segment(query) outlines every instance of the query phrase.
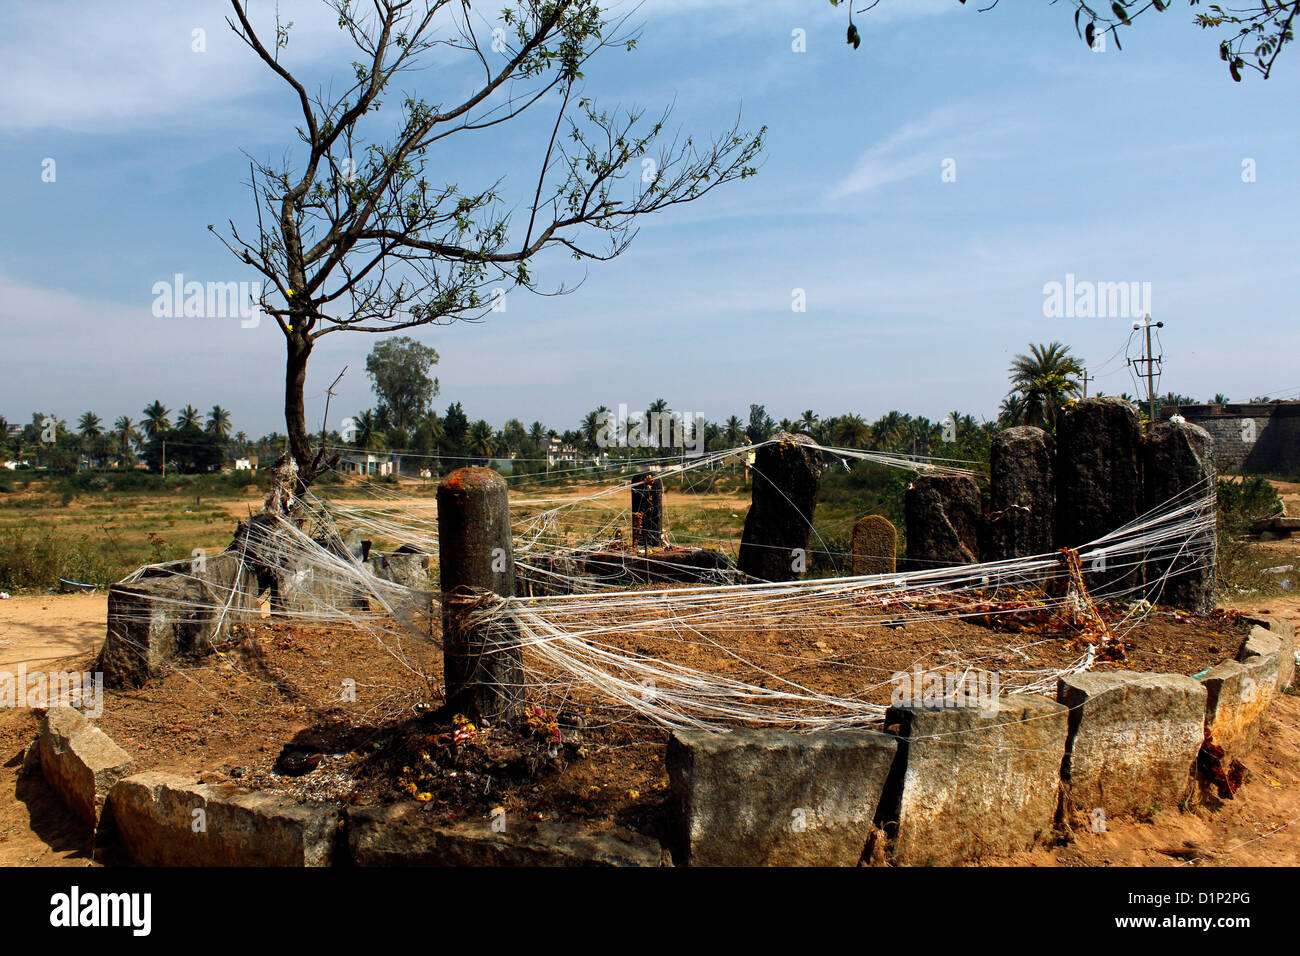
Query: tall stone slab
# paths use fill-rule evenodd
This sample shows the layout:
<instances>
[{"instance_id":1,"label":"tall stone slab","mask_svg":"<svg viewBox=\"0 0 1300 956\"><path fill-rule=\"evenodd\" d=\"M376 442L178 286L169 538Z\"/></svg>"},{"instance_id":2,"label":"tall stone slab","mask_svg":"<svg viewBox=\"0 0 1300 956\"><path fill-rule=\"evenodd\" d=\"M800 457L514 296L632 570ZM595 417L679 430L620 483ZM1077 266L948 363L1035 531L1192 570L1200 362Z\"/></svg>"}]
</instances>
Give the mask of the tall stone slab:
<instances>
[{"instance_id":1,"label":"tall stone slab","mask_svg":"<svg viewBox=\"0 0 1300 956\"><path fill-rule=\"evenodd\" d=\"M911 483L905 496L906 555L910 569L923 570L978 562L980 521L982 517L982 503L978 485L972 477L958 475L920 475Z\"/></svg>"},{"instance_id":2,"label":"tall stone slab","mask_svg":"<svg viewBox=\"0 0 1300 956\"><path fill-rule=\"evenodd\" d=\"M880 515L868 515L858 520L852 529L852 575L857 576L895 573L897 563L897 530L889 520Z\"/></svg>"},{"instance_id":3,"label":"tall stone slab","mask_svg":"<svg viewBox=\"0 0 1300 956\"><path fill-rule=\"evenodd\" d=\"M647 472L636 475L631 488L632 540L634 546L652 549L657 549L663 546L663 484L653 473Z\"/></svg>"},{"instance_id":4,"label":"tall stone slab","mask_svg":"<svg viewBox=\"0 0 1300 956\"><path fill-rule=\"evenodd\" d=\"M1132 522L1138 516L1142 498L1140 475L1142 440L1139 413L1129 402L1114 396L1079 400L1063 410L1058 421L1056 459L1054 465L1056 488L1056 546L1078 548ZM1109 561L1104 550L1084 555L1083 565L1089 590L1113 593L1138 585L1140 576L1131 559Z\"/></svg>"},{"instance_id":5,"label":"tall stone slab","mask_svg":"<svg viewBox=\"0 0 1300 956\"><path fill-rule=\"evenodd\" d=\"M997 561L1050 553L1053 549L1054 503L1051 452L1046 432L1031 425L1004 429L993 437L991 447L989 502L989 513L986 525L984 553L986 560Z\"/></svg>"},{"instance_id":6,"label":"tall stone slab","mask_svg":"<svg viewBox=\"0 0 1300 956\"><path fill-rule=\"evenodd\" d=\"M746 517L738 559L738 569L748 576L767 581L783 581L797 579L808 564L808 551L817 494L820 487L822 467L821 456L808 436L786 434L781 440L757 448L752 469L752 503Z\"/></svg>"},{"instance_id":7,"label":"tall stone slab","mask_svg":"<svg viewBox=\"0 0 1300 956\"><path fill-rule=\"evenodd\" d=\"M1169 575L1154 601L1201 614L1211 613L1215 606L1215 550L1214 507L1210 497L1216 477L1213 438L1205 428L1185 422L1165 421L1155 425L1143 445L1143 510L1148 511L1180 496L1185 500L1197 500L1210 523L1205 532L1176 551L1166 548L1147 563L1147 581L1153 582Z\"/></svg>"}]
</instances>

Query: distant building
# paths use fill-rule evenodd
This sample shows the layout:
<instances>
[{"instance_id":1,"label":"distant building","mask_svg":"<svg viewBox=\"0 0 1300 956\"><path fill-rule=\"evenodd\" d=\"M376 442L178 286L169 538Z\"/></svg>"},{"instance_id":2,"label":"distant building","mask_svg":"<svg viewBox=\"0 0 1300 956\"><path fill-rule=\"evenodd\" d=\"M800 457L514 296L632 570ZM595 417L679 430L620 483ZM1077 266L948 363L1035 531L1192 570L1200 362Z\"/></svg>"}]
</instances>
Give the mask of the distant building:
<instances>
[{"instance_id":1,"label":"distant building","mask_svg":"<svg viewBox=\"0 0 1300 956\"><path fill-rule=\"evenodd\" d=\"M351 453L340 458L339 471L344 474L349 475L377 477L388 476L394 474L394 462L392 456L372 453Z\"/></svg>"},{"instance_id":2,"label":"distant building","mask_svg":"<svg viewBox=\"0 0 1300 956\"><path fill-rule=\"evenodd\" d=\"M575 464L586 457L576 447L563 443L559 437L551 437L546 447L547 461L549 466L554 466L559 463L566 462Z\"/></svg>"},{"instance_id":3,"label":"distant building","mask_svg":"<svg viewBox=\"0 0 1300 956\"><path fill-rule=\"evenodd\" d=\"M243 471L256 472L258 467L258 457L251 455L243 457L236 457L228 460L226 467L226 471Z\"/></svg>"}]
</instances>

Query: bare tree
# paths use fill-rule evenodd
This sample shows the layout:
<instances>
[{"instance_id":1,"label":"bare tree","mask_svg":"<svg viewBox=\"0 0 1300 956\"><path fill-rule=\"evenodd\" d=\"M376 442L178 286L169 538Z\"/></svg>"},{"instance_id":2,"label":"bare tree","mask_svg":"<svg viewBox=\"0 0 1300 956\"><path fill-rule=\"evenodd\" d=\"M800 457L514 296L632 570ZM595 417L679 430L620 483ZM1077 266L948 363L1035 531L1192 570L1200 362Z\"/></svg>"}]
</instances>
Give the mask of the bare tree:
<instances>
[{"instance_id":1,"label":"bare tree","mask_svg":"<svg viewBox=\"0 0 1300 956\"><path fill-rule=\"evenodd\" d=\"M624 19L609 19L594 0L517 0L491 22L471 10L470 0L324 0L361 55L341 94L313 93L280 62L292 27L276 17L263 39L250 18L248 0L233 0L232 31L289 87L302 112L296 144L276 163L250 158L250 181L257 209L256 236L246 239L232 219L220 238L237 257L267 278L260 307L277 321L286 339L285 420L302 487L326 468L323 453L313 456L305 418L303 390L308 359L319 337L338 331L382 332L483 317L502 293L516 287L549 295L572 290L561 284L543 291L528 264L547 249L559 249L580 260L607 260L621 253L635 235L637 217L700 198L723 183L752 176L765 131L742 133L739 118L728 132L702 146L689 137L662 140L669 112L647 122L641 110L604 110L582 91L583 70L596 53L611 46L631 50L639 37ZM505 124L533 108L555 111L548 135L539 139L536 177L512 203L505 198L503 177L467 189L424 174L430 158L456 141L471 149L471 134ZM396 88L405 75L428 69L433 53L469 63L480 79L448 104ZM385 138L372 135L383 98L400 96L401 121Z\"/></svg>"}]
</instances>

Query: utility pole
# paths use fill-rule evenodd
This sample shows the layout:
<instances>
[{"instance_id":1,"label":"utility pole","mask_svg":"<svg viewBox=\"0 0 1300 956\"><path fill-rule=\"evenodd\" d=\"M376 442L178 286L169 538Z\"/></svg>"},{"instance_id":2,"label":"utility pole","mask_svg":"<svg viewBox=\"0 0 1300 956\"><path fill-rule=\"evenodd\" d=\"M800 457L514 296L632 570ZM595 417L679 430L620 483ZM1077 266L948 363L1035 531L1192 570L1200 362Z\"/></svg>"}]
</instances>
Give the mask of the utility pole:
<instances>
[{"instance_id":1,"label":"utility pole","mask_svg":"<svg viewBox=\"0 0 1300 956\"><path fill-rule=\"evenodd\" d=\"M1157 372L1162 366L1162 356L1154 356L1152 350L1152 328L1163 328L1163 322L1152 322L1149 314L1146 314L1143 320L1133 324L1134 331L1145 331L1144 353L1140 359L1128 359L1129 366L1139 366L1138 377L1145 377L1147 381L1148 415L1149 419L1147 429L1149 435L1156 418L1154 383Z\"/></svg>"},{"instance_id":2,"label":"utility pole","mask_svg":"<svg viewBox=\"0 0 1300 956\"><path fill-rule=\"evenodd\" d=\"M346 364L343 369L339 374L331 385L327 390L327 396L323 418L321 438L321 452L324 453L328 422L328 411L331 398L335 396L334 388L338 383L346 372L348 367Z\"/></svg>"},{"instance_id":3,"label":"utility pole","mask_svg":"<svg viewBox=\"0 0 1300 956\"><path fill-rule=\"evenodd\" d=\"M165 466L166 462L165 451L165 438L161 438L161 465L160 474L165 478Z\"/></svg>"},{"instance_id":4,"label":"utility pole","mask_svg":"<svg viewBox=\"0 0 1300 956\"><path fill-rule=\"evenodd\" d=\"M1087 399L1087 391L1088 383L1090 378L1086 368L1084 368L1081 377L1083 389L1082 398Z\"/></svg>"}]
</instances>

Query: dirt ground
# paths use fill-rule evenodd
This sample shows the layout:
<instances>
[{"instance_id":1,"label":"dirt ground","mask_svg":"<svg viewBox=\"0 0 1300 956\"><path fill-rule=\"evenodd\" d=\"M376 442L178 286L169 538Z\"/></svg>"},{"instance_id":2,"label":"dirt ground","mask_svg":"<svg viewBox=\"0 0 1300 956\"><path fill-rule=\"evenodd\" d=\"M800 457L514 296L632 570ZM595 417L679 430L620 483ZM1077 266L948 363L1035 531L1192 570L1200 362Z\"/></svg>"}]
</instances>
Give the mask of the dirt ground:
<instances>
[{"instance_id":1,"label":"dirt ground","mask_svg":"<svg viewBox=\"0 0 1300 956\"><path fill-rule=\"evenodd\" d=\"M29 670L63 658L95 651L103 641L107 609L106 591L90 594L50 595L13 595L9 600L0 600L0 668L11 669L24 662Z\"/></svg>"},{"instance_id":2,"label":"dirt ground","mask_svg":"<svg viewBox=\"0 0 1300 956\"><path fill-rule=\"evenodd\" d=\"M588 819L660 835L667 792L662 730L606 721L574 699L559 716L543 709L523 736L478 728L459 741L454 727L428 713L440 690L411 679L413 673L440 673L436 648L414 641L401 647L399 656L378 652L371 637L264 623L245 626L220 656L171 674L157 685L109 698L99 724L135 757L139 766L238 782L309 798L371 803L413 798L432 802L438 815L451 819L490 813L496 806L529 819ZM995 862L1039 866L1148 865L1297 865L1300 854L1300 697L1284 696L1273 707L1259 747L1247 762L1249 780L1231 801L1200 804L1187 813L1168 808L1149 821L1111 820L1109 833L1077 833L1071 842ZM807 685L834 690L854 657L868 658L879 667L904 669L917 656L1006 644L1009 635L966 623L953 627L872 628L880 635L763 631L749 635L751 653L785 662L785 672ZM88 838L38 777L18 777L23 752L36 733L36 716L29 710L0 711L0 865L89 865ZM38 661L49 669L87 669L103 632L103 596L52 595L25 599L16 616L0 601L7 662ZM1240 630L1223 618L1189 622L1164 615L1134 634L1134 648L1121 666L1190 673L1233 654ZM1300 621L1300 599L1287 596L1258 608ZM302 777L281 772L295 752L318 762ZM357 702L340 701L339 689L348 678L358 681ZM721 660L694 649L689 664L720 667ZM1029 650L1036 666L1054 663L1059 654ZM634 645L651 652L656 639L639 638ZM389 718L382 730L374 730L375 718ZM54 659L63 647L74 654Z\"/></svg>"},{"instance_id":3,"label":"dirt ground","mask_svg":"<svg viewBox=\"0 0 1300 956\"><path fill-rule=\"evenodd\" d=\"M1300 865L1300 696L1293 693L1278 696L1269 709L1258 746L1245 761L1248 781L1226 802L1211 795L1200 798L1206 801L1183 812L1176 808L1164 808L1149 819L1107 820L1107 832L1077 831L1067 846L1044 847L989 863L999 866L1268 866L1291 867Z\"/></svg>"}]
</instances>

